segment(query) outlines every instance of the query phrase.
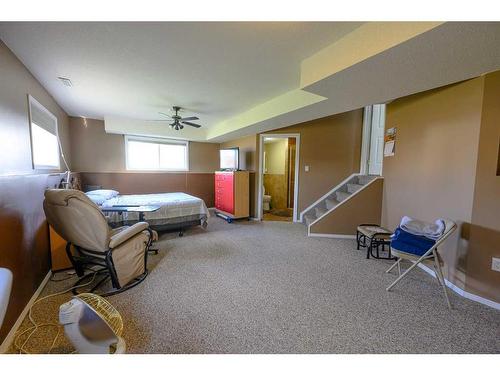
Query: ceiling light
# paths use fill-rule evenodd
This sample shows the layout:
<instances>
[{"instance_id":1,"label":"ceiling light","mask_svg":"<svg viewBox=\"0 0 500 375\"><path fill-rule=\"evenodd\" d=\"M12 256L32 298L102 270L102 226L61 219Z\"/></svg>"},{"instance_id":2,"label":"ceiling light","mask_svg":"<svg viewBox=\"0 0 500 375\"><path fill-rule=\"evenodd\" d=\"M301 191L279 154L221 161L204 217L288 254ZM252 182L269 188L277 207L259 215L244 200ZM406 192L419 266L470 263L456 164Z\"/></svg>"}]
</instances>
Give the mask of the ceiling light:
<instances>
[{"instance_id":1,"label":"ceiling light","mask_svg":"<svg viewBox=\"0 0 500 375\"><path fill-rule=\"evenodd\" d=\"M70 79L68 78L62 77L58 77L58 80L64 84L64 85L68 87L72 87L73 85Z\"/></svg>"}]
</instances>

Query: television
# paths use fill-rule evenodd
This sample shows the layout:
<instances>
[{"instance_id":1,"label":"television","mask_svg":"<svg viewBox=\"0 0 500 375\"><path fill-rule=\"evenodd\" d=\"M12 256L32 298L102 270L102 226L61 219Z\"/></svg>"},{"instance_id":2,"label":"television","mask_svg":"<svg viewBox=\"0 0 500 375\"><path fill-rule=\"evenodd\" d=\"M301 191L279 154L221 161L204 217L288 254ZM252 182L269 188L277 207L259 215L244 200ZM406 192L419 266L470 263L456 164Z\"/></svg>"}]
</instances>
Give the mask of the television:
<instances>
[{"instance_id":1,"label":"television","mask_svg":"<svg viewBox=\"0 0 500 375\"><path fill-rule=\"evenodd\" d=\"M220 149L220 169L223 170L238 170L239 168L239 150L238 146L233 148Z\"/></svg>"}]
</instances>

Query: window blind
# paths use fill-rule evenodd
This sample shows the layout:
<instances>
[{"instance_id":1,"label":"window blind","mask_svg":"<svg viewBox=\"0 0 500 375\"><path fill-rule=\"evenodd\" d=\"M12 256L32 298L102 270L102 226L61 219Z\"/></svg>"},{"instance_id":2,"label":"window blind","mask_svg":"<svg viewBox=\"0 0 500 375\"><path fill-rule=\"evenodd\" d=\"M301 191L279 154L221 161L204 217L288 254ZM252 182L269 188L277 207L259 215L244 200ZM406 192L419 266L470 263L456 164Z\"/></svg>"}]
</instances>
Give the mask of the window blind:
<instances>
[{"instance_id":1,"label":"window blind","mask_svg":"<svg viewBox=\"0 0 500 375\"><path fill-rule=\"evenodd\" d=\"M57 120L54 115L47 112L48 111L32 98L30 98L30 108L31 122L37 125L53 135L57 135Z\"/></svg>"}]
</instances>

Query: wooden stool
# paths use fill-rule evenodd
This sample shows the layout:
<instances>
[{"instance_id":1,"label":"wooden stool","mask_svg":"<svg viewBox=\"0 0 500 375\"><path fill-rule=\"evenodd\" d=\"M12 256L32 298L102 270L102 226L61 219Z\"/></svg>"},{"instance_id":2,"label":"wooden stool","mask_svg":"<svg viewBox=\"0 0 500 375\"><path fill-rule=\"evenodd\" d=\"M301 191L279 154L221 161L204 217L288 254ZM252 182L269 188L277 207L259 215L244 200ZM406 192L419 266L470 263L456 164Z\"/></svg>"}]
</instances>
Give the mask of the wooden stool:
<instances>
[{"instance_id":1,"label":"wooden stool","mask_svg":"<svg viewBox=\"0 0 500 375\"><path fill-rule=\"evenodd\" d=\"M371 254L372 258L380 259L387 259L392 260L396 259L391 255L390 241L391 231L376 224L362 224L357 227L356 241L357 239L357 249L360 250L360 248L367 248L367 259L369 259ZM386 257L380 256L380 246L382 246L382 251L385 251L385 247L388 246L388 256ZM376 249L376 255L372 252Z\"/></svg>"}]
</instances>

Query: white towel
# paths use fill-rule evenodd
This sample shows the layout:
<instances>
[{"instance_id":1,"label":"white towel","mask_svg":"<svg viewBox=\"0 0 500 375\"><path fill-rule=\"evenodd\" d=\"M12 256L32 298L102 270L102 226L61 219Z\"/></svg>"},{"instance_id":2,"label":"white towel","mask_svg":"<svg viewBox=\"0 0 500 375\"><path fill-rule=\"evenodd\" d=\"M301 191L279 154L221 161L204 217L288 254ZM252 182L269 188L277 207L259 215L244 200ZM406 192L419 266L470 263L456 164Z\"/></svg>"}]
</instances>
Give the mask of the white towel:
<instances>
[{"instance_id":1,"label":"white towel","mask_svg":"<svg viewBox=\"0 0 500 375\"><path fill-rule=\"evenodd\" d=\"M437 240L443 235L445 228L445 223L443 219L439 219L432 223L428 223L423 221L417 220L407 216L404 216L401 221L400 226L405 231L415 235L424 236L428 238L433 240Z\"/></svg>"}]
</instances>

